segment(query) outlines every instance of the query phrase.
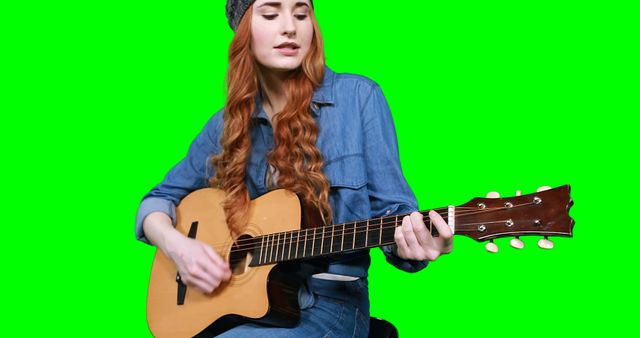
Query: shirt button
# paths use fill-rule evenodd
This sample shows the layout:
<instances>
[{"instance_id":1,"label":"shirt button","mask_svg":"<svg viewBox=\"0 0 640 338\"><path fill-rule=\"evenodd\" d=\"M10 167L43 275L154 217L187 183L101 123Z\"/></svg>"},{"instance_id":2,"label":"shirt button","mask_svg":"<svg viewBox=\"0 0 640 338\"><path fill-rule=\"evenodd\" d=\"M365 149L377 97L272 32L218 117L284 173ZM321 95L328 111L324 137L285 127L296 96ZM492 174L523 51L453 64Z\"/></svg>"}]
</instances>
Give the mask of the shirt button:
<instances>
[{"instance_id":1,"label":"shirt button","mask_svg":"<svg viewBox=\"0 0 640 338\"><path fill-rule=\"evenodd\" d=\"M312 105L311 105L314 110L317 110L318 109L318 105L316 103L312 103Z\"/></svg>"}]
</instances>

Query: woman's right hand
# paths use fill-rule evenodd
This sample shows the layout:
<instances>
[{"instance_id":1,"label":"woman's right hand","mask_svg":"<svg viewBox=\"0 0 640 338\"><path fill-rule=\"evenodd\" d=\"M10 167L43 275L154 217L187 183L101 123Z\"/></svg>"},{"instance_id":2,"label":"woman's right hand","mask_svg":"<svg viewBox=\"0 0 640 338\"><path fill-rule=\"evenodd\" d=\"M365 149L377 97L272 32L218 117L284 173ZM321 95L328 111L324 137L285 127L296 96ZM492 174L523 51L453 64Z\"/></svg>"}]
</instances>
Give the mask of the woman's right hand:
<instances>
[{"instance_id":1,"label":"woman's right hand","mask_svg":"<svg viewBox=\"0 0 640 338\"><path fill-rule=\"evenodd\" d=\"M187 237L178 233L171 240L167 242L166 251L167 254L175 264L180 275L182 282L188 286L192 286L205 293L211 293L224 281L229 281L231 276L231 271L226 261L210 246L202 242Z\"/></svg>"},{"instance_id":2,"label":"woman's right hand","mask_svg":"<svg viewBox=\"0 0 640 338\"><path fill-rule=\"evenodd\" d=\"M189 286L194 287L205 293L211 293L220 285L222 281L228 281L232 275L229 266L213 248L202 242L187 237L174 228L170 216L162 212L152 212L143 220L143 231L150 242L164 252L175 264L180 275L182 282Z\"/></svg>"}]
</instances>

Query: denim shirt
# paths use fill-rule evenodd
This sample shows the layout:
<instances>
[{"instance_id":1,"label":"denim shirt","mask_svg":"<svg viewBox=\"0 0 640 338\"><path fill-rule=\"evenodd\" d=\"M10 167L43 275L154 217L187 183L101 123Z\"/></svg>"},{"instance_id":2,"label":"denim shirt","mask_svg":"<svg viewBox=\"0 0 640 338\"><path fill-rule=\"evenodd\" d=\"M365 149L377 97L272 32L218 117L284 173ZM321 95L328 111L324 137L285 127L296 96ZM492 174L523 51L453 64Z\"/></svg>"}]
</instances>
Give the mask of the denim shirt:
<instances>
[{"instance_id":1,"label":"denim shirt","mask_svg":"<svg viewBox=\"0 0 640 338\"><path fill-rule=\"evenodd\" d=\"M330 183L329 203L333 208L333 224L418 211L416 200L402 173L399 160L397 140L390 110L381 89L374 81L360 75L335 73L325 66L323 84L314 91L310 108L319 128L317 145L324 157L323 171ZM139 240L149 243L143 232L142 224L145 217L156 210L168 214L175 225L175 208L183 197L197 189L207 187L208 179L214 175L210 161L210 157L220 152L224 113L218 112L207 123L192 143L185 158L169 171L162 182L145 195L139 207L136 219L136 235ZM274 146L272 126L262 106L260 95L257 96L250 134L252 147L245 180L251 200L268 192L267 177L268 166L266 155ZM336 274L360 277L366 277L370 261L368 249L350 253L346 253L331 261L326 272ZM391 246L382 246L387 261L400 269L409 272L416 272L426 267L427 261L404 260L394 254Z\"/></svg>"}]
</instances>

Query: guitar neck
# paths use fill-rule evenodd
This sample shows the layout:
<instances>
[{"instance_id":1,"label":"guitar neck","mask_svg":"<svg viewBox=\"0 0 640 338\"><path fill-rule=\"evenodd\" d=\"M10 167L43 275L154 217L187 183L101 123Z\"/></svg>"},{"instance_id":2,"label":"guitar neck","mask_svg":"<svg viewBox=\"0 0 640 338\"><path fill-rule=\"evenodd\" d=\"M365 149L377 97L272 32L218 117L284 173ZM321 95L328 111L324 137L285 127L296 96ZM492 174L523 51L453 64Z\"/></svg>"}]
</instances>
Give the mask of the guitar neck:
<instances>
[{"instance_id":1,"label":"guitar neck","mask_svg":"<svg viewBox=\"0 0 640 338\"><path fill-rule=\"evenodd\" d=\"M498 198L475 198L460 206L435 209L447 222L453 234L465 236L478 241L486 241L501 237L536 235L545 236L572 236L572 230L575 222L568 213L573 203L568 185L521 196ZM271 234L252 238L241 246L246 250L251 251L252 255L250 266L256 266L294 260L305 259L386 245L395 243L394 236L396 227L400 226L406 213L366 220ZM436 229L430 221L427 211L421 211L425 224L433 236L438 236Z\"/></svg>"},{"instance_id":2,"label":"guitar neck","mask_svg":"<svg viewBox=\"0 0 640 338\"><path fill-rule=\"evenodd\" d=\"M376 218L365 220L278 233L255 237L253 241L253 252L250 266L256 266L303 259L309 259L322 256L393 244L395 243L394 236L396 227L402 225L402 220L407 214L398 215ZM437 231L429 220L428 211L421 211L426 224L432 235L437 236ZM435 209L442 211L446 212L447 208Z\"/></svg>"}]
</instances>

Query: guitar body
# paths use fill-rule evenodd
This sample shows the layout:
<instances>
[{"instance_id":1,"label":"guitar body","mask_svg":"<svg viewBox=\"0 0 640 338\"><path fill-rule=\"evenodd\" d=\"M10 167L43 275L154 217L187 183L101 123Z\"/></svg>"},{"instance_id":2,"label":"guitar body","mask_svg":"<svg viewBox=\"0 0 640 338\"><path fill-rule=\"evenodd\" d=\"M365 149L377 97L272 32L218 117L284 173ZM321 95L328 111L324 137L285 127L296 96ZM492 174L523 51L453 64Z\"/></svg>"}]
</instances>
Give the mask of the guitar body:
<instances>
[{"instance_id":1,"label":"guitar body","mask_svg":"<svg viewBox=\"0 0 640 338\"><path fill-rule=\"evenodd\" d=\"M151 272L147 304L147 318L150 329L155 337L193 337L207 329L207 334L221 331L245 321L255 321L285 327L295 326L299 319L299 309L297 300L298 282L290 273L296 268L291 264L273 264L249 267L250 253L245 259L230 252L235 243L226 224L222 203L225 195L221 190L207 188L196 191L185 197L177 208L177 231L210 245L228 262L234 261L231 280L224 282L210 294L205 294L192 287L187 287L183 297L183 304L179 305L180 293L176 266L161 250L157 250ZM249 224L240 239L274 233L301 229L301 203L296 195L286 190L276 190L251 201Z\"/></svg>"}]
</instances>

